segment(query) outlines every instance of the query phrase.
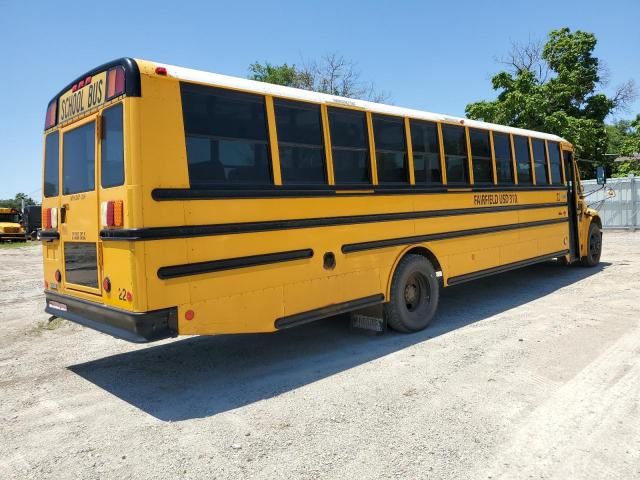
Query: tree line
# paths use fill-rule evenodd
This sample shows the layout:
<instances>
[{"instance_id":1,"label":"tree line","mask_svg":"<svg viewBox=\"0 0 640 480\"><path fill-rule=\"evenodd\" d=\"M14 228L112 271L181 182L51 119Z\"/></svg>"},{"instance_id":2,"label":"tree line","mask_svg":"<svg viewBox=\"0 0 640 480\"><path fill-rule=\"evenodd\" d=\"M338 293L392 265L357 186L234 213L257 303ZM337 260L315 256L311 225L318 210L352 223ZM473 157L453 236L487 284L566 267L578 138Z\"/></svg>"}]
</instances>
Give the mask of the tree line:
<instances>
[{"instance_id":1,"label":"tree line","mask_svg":"<svg viewBox=\"0 0 640 480\"><path fill-rule=\"evenodd\" d=\"M31 205L35 205L36 203L31 197L23 193L17 193L13 199L0 199L0 208L14 208L21 211L22 206L22 202L24 199L24 205L27 206Z\"/></svg>"}]
</instances>

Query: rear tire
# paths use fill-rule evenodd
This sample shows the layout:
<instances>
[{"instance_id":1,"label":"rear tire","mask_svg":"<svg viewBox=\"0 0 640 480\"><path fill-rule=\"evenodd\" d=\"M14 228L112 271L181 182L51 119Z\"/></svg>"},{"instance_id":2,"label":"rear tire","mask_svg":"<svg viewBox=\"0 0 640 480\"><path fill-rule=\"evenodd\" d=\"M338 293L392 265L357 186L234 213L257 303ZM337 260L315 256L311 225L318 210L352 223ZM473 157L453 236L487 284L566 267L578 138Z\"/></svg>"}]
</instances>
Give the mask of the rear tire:
<instances>
[{"instance_id":1,"label":"rear tire","mask_svg":"<svg viewBox=\"0 0 640 480\"><path fill-rule=\"evenodd\" d=\"M398 264L393 275L390 294L390 300L385 306L385 315L388 325L394 330L405 333L417 332L427 327L432 320L437 309L439 298L439 283L433 266L427 259L420 255L408 254Z\"/></svg>"},{"instance_id":2,"label":"rear tire","mask_svg":"<svg viewBox=\"0 0 640 480\"><path fill-rule=\"evenodd\" d=\"M602 232L598 225L593 221L589 226L589 230L587 246L587 255L581 259L582 265L586 267L593 267L599 264L600 260L602 245Z\"/></svg>"}]
</instances>

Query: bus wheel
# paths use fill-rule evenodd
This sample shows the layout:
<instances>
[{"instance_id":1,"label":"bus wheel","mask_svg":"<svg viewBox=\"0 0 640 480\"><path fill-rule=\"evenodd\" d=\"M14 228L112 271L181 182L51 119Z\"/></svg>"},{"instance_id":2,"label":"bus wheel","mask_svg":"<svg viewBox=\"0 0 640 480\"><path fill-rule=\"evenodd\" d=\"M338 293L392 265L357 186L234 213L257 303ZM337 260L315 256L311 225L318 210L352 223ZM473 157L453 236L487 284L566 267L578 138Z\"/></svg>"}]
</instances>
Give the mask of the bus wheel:
<instances>
[{"instance_id":1,"label":"bus wheel","mask_svg":"<svg viewBox=\"0 0 640 480\"><path fill-rule=\"evenodd\" d=\"M592 267L597 265L600 261L602 245L602 234L598 225L594 222L590 223L587 250L587 255L581 259L582 265L586 267Z\"/></svg>"},{"instance_id":2,"label":"bus wheel","mask_svg":"<svg viewBox=\"0 0 640 480\"><path fill-rule=\"evenodd\" d=\"M420 255L408 254L400 261L393 275L389 303L385 304L385 315L389 326L396 331L407 333L419 331L427 327L435 315L439 298L439 283L433 266L427 259Z\"/></svg>"}]
</instances>

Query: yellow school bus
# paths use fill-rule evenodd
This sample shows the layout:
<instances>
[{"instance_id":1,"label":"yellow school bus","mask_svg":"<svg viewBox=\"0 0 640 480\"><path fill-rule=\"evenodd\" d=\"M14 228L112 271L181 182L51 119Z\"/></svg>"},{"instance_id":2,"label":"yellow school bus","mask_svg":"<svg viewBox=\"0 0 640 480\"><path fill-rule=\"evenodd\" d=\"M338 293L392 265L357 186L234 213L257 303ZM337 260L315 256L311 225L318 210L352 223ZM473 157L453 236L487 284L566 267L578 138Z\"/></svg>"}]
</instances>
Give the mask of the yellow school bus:
<instances>
[{"instance_id":1,"label":"yellow school bus","mask_svg":"<svg viewBox=\"0 0 640 480\"><path fill-rule=\"evenodd\" d=\"M25 230L21 224L22 216L20 212L14 208L4 207L0 207L0 241L11 241L26 242L26 235Z\"/></svg>"},{"instance_id":2,"label":"yellow school bus","mask_svg":"<svg viewBox=\"0 0 640 480\"><path fill-rule=\"evenodd\" d=\"M93 69L63 88L48 105L45 123L42 233L47 312L137 343L179 335L278 331L336 314L378 306L393 329L412 333L426 327L434 316L441 288L550 259L594 265L600 260L601 218L584 204L571 144L558 136L404 108L339 97L125 57Z\"/></svg>"}]
</instances>

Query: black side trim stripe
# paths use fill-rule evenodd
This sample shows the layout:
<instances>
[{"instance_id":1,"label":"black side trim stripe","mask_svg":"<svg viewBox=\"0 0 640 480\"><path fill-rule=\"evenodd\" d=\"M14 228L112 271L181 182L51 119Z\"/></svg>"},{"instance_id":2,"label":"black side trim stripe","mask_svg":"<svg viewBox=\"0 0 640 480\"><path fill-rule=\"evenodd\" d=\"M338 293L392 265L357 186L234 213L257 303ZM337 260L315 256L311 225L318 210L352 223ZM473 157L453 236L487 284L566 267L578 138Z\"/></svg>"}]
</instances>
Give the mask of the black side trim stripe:
<instances>
[{"instance_id":1,"label":"black side trim stripe","mask_svg":"<svg viewBox=\"0 0 640 480\"><path fill-rule=\"evenodd\" d=\"M449 278L447 283L450 285L454 285L488 276L499 273L501 273L542 262L568 254L569 250L564 250L524 260L503 265L482 270Z\"/></svg>"},{"instance_id":2,"label":"black side trim stripe","mask_svg":"<svg viewBox=\"0 0 640 480\"><path fill-rule=\"evenodd\" d=\"M215 272L263 265L277 263L309 258L313 257L313 249L302 249L297 250L257 255L218 260L186 264L163 267L159 268L157 274L160 279L168 279L192 275Z\"/></svg>"},{"instance_id":3,"label":"black side trim stripe","mask_svg":"<svg viewBox=\"0 0 640 480\"><path fill-rule=\"evenodd\" d=\"M101 230L100 235L103 240L117 240L124 241L151 240L232 234L251 233L292 229L343 225L428 218L463 215L491 213L507 211L561 207L565 207L567 203L550 202L546 203L453 209L434 210L424 211L332 217L322 218L298 219L239 223L168 227L155 227L135 229L107 230Z\"/></svg>"},{"instance_id":4,"label":"black side trim stripe","mask_svg":"<svg viewBox=\"0 0 640 480\"><path fill-rule=\"evenodd\" d=\"M513 224L502 225L493 227L486 227L455 231L405 237L363 242L343 245L341 249L343 253L349 253L395 246L461 237L504 231L534 227L568 222L566 218L555 219Z\"/></svg>"},{"instance_id":5,"label":"black side trim stripe","mask_svg":"<svg viewBox=\"0 0 640 480\"><path fill-rule=\"evenodd\" d=\"M384 302L384 294L377 294L371 296L331 305L301 313L296 314L279 318L275 322L276 329L284 329L308 323L328 317L351 311L357 309L379 304Z\"/></svg>"},{"instance_id":6,"label":"black side trim stripe","mask_svg":"<svg viewBox=\"0 0 640 480\"><path fill-rule=\"evenodd\" d=\"M210 189L174 188L157 188L152 191L152 198L157 201L222 199L237 198L241 199L260 198L347 196L379 195L428 194L466 192L532 191L566 191L566 187L562 185L527 186L503 185L472 186L468 185L457 185L430 187L414 186L381 186L365 185L343 186L338 187L332 186L315 187L259 186L248 186L244 189L219 187Z\"/></svg>"}]
</instances>

